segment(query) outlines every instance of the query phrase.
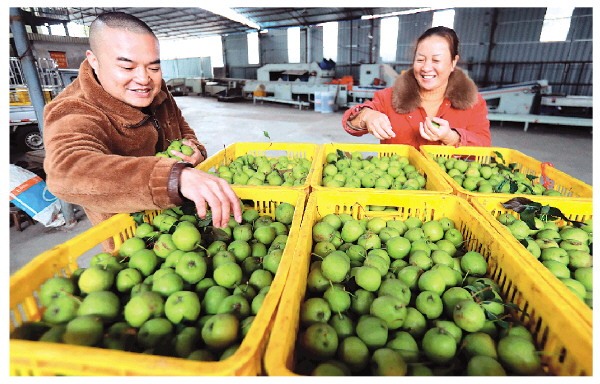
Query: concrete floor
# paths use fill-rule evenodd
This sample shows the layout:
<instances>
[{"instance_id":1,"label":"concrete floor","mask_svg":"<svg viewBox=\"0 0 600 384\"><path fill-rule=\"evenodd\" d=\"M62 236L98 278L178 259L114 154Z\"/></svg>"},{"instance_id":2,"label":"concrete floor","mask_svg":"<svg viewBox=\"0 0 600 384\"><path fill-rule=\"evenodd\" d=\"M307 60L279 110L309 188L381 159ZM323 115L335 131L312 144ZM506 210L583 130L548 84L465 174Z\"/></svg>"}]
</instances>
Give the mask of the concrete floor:
<instances>
[{"instance_id":1,"label":"concrete floor","mask_svg":"<svg viewBox=\"0 0 600 384\"><path fill-rule=\"evenodd\" d=\"M325 114L281 104L242 102L219 102L215 99L191 96L177 98L178 103L186 119L195 130L199 139L205 144L210 155L231 144L238 142L268 142L347 143L378 143L371 134L358 139L344 132L341 126L342 111ZM592 164L593 146L592 133L586 128L575 128L544 125L530 125L528 131L524 132L522 124L508 123L492 123L492 146L515 149L540 161L550 161L557 168L574 177L592 185L593 181L593 171ZM78 221L73 228L47 228L39 223L25 228L20 232L13 226L9 227L10 245L10 275L24 266L34 257L90 228L90 223L82 212L78 212L76 216ZM101 250L96 248L88 252L88 257ZM270 138L265 137L265 131ZM81 266L86 266L83 260Z\"/></svg>"}]
</instances>

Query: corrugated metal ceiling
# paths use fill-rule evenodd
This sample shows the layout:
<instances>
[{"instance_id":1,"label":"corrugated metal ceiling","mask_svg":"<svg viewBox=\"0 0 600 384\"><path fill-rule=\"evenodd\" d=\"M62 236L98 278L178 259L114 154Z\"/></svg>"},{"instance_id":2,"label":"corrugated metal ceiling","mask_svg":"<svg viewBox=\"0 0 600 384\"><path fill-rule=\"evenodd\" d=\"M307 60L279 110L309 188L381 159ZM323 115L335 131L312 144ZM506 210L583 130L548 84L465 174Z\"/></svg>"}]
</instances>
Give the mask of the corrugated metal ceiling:
<instances>
[{"instance_id":1,"label":"corrugated metal ceiling","mask_svg":"<svg viewBox=\"0 0 600 384\"><path fill-rule=\"evenodd\" d=\"M99 7L87 8L80 7L76 8L68 8L69 17L71 21L88 25L100 14L107 11L123 11L137 16L148 24L159 38L178 38L199 37L247 32L253 29L244 24L234 21L201 8L154 8L132 7L117 8L113 7ZM392 12L404 11L410 8L286 8L256 7L254 8L232 8L237 12L259 25L263 29L269 29L299 26L307 26L332 21L337 21L357 19L364 15L386 14Z\"/></svg>"}]
</instances>

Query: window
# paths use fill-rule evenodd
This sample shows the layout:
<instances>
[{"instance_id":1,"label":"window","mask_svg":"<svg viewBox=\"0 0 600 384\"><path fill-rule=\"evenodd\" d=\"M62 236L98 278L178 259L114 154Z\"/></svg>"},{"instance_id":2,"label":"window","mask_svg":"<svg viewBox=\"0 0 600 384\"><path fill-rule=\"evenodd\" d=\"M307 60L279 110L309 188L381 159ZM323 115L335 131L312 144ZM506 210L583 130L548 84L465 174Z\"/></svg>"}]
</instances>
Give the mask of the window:
<instances>
[{"instance_id":1,"label":"window","mask_svg":"<svg viewBox=\"0 0 600 384\"><path fill-rule=\"evenodd\" d=\"M381 30L380 37L380 55L382 62L392 62L396 61L397 43L399 21L399 17L390 17L386 18L382 18L380 25Z\"/></svg>"},{"instance_id":2,"label":"window","mask_svg":"<svg viewBox=\"0 0 600 384\"><path fill-rule=\"evenodd\" d=\"M288 63L300 63L300 27L291 27L293 28L288 28L287 32L288 52Z\"/></svg>"},{"instance_id":3,"label":"window","mask_svg":"<svg viewBox=\"0 0 600 384\"><path fill-rule=\"evenodd\" d=\"M67 27L69 36L74 37L88 37L88 31L86 31L90 28L78 23L70 22L65 26ZM52 35L61 36L66 36L65 30L63 24L55 24L53 25L49 25L50 30ZM48 29L44 28L44 34L48 34L47 30Z\"/></svg>"},{"instance_id":4,"label":"window","mask_svg":"<svg viewBox=\"0 0 600 384\"><path fill-rule=\"evenodd\" d=\"M573 7L569 8L547 8L540 36L540 42L565 41L569 31L573 11Z\"/></svg>"},{"instance_id":5,"label":"window","mask_svg":"<svg viewBox=\"0 0 600 384\"><path fill-rule=\"evenodd\" d=\"M337 62L338 46L338 22L329 22L324 24L323 25L323 58L332 60Z\"/></svg>"},{"instance_id":6,"label":"window","mask_svg":"<svg viewBox=\"0 0 600 384\"><path fill-rule=\"evenodd\" d=\"M248 56L248 64L259 64L259 45L258 32L252 32L247 34Z\"/></svg>"},{"instance_id":7,"label":"window","mask_svg":"<svg viewBox=\"0 0 600 384\"><path fill-rule=\"evenodd\" d=\"M453 9L448 9L446 10L435 11L433 15L432 23L432 27L443 26L449 28L454 28L454 24L455 10Z\"/></svg>"},{"instance_id":8,"label":"window","mask_svg":"<svg viewBox=\"0 0 600 384\"><path fill-rule=\"evenodd\" d=\"M160 40L161 60L183 58L210 56L212 67L221 67L224 65L223 60L222 42L220 36L211 36L203 38L170 40Z\"/></svg>"}]
</instances>

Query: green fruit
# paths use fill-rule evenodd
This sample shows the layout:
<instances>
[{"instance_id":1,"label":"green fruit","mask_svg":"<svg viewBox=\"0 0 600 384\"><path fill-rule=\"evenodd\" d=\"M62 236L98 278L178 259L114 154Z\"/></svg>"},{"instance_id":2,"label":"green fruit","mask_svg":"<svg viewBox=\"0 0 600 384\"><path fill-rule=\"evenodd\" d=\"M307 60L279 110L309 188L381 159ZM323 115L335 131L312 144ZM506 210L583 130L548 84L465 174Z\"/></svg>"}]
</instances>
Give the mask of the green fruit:
<instances>
[{"instance_id":1,"label":"green fruit","mask_svg":"<svg viewBox=\"0 0 600 384\"><path fill-rule=\"evenodd\" d=\"M170 321L174 324L178 324L184 321L194 321L198 318L201 309L200 300L195 292L187 291L177 291L168 296L165 302L164 307L165 315L169 321Z\"/></svg>"},{"instance_id":2,"label":"green fruit","mask_svg":"<svg viewBox=\"0 0 600 384\"><path fill-rule=\"evenodd\" d=\"M336 229L329 224L325 222L320 221L315 224L312 229L312 233L313 241L316 243L323 241L330 241Z\"/></svg>"},{"instance_id":3,"label":"green fruit","mask_svg":"<svg viewBox=\"0 0 600 384\"><path fill-rule=\"evenodd\" d=\"M63 324L68 322L76 317L78 309L80 305L80 301L77 297L69 295L63 295L65 296L60 296L51 301L49 305L46 308L42 315L42 321L52 324Z\"/></svg>"},{"instance_id":4,"label":"green fruit","mask_svg":"<svg viewBox=\"0 0 600 384\"><path fill-rule=\"evenodd\" d=\"M321 297L311 297L301 303L300 309L300 320L301 324L306 324L310 325L318 322L322 322L327 323L331 317L331 308L327 300Z\"/></svg>"},{"instance_id":5,"label":"green fruit","mask_svg":"<svg viewBox=\"0 0 600 384\"><path fill-rule=\"evenodd\" d=\"M365 233L365 230L360 223L356 220L351 220L344 223L340 232L342 240L345 242L350 243L356 242L359 238L359 237Z\"/></svg>"},{"instance_id":6,"label":"green fruit","mask_svg":"<svg viewBox=\"0 0 600 384\"><path fill-rule=\"evenodd\" d=\"M61 296L74 294L75 290L75 285L72 280L66 277L59 276L55 276L48 279L40 286L39 296L41 306L47 307L55 299Z\"/></svg>"},{"instance_id":7,"label":"green fruit","mask_svg":"<svg viewBox=\"0 0 600 384\"><path fill-rule=\"evenodd\" d=\"M336 314L332 314L332 315L328 323L335 329L338 336L340 340L355 334L355 327L354 320L347 315L340 313Z\"/></svg>"},{"instance_id":8,"label":"green fruit","mask_svg":"<svg viewBox=\"0 0 600 384\"><path fill-rule=\"evenodd\" d=\"M498 341L497 350L499 361L512 373L518 375L531 375L540 374L542 371L541 359L533 343L523 338L516 336L505 336Z\"/></svg>"},{"instance_id":9,"label":"green fruit","mask_svg":"<svg viewBox=\"0 0 600 384\"><path fill-rule=\"evenodd\" d=\"M574 271L574 273L573 277L578 281L583 284L586 290L590 292L593 291L592 280L593 282L593 271L591 265L590 267L586 267L578 268Z\"/></svg>"},{"instance_id":10,"label":"green fruit","mask_svg":"<svg viewBox=\"0 0 600 384\"><path fill-rule=\"evenodd\" d=\"M133 237L125 240L121 245L119 249L119 255L122 257L129 257L135 252L146 247L145 241L138 237Z\"/></svg>"},{"instance_id":11,"label":"green fruit","mask_svg":"<svg viewBox=\"0 0 600 384\"><path fill-rule=\"evenodd\" d=\"M366 344L357 336L349 336L339 341L339 346L337 352L337 356L339 359L350 367L351 372L356 373L360 372L367 367L370 357L370 353Z\"/></svg>"},{"instance_id":12,"label":"green fruit","mask_svg":"<svg viewBox=\"0 0 600 384\"><path fill-rule=\"evenodd\" d=\"M416 340L409 332L403 331L397 331L390 340L386 343L385 347L393 349L397 351L402 357L405 362L410 363L415 363L419 361L419 347Z\"/></svg>"},{"instance_id":13,"label":"green fruit","mask_svg":"<svg viewBox=\"0 0 600 384\"><path fill-rule=\"evenodd\" d=\"M192 284L196 284L205 277L208 267L206 258L201 256L199 253L190 251L182 255L179 259L175 267L175 272L187 283Z\"/></svg>"},{"instance_id":14,"label":"green fruit","mask_svg":"<svg viewBox=\"0 0 600 384\"><path fill-rule=\"evenodd\" d=\"M89 267L83 271L79 278L78 283L79 288L82 293L87 294L91 293L91 292L108 290L112 287L114 280L115 275L112 271L103 269L99 267Z\"/></svg>"},{"instance_id":15,"label":"green fruit","mask_svg":"<svg viewBox=\"0 0 600 384\"><path fill-rule=\"evenodd\" d=\"M173 328L173 324L168 320L164 318L154 318L145 322L140 328L137 335L137 340L140 346L144 348L153 348L167 342L172 338Z\"/></svg>"},{"instance_id":16,"label":"green fruit","mask_svg":"<svg viewBox=\"0 0 600 384\"><path fill-rule=\"evenodd\" d=\"M407 315L403 324L401 328L402 331L405 331L415 338L421 338L427 329L427 320L423 314L420 311L413 307L407 307Z\"/></svg>"},{"instance_id":17,"label":"green fruit","mask_svg":"<svg viewBox=\"0 0 600 384\"><path fill-rule=\"evenodd\" d=\"M500 363L495 358L487 356L481 355L475 355L468 360L467 366L467 370L466 374L469 376L506 376L506 372Z\"/></svg>"},{"instance_id":18,"label":"green fruit","mask_svg":"<svg viewBox=\"0 0 600 384\"><path fill-rule=\"evenodd\" d=\"M243 272L240 266L236 263L226 263L216 268L213 273L213 278L218 285L227 288L234 288L235 286L240 284L243 276Z\"/></svg>"},{"instance_id":19,"label":"green fruit","mask_svg":"<svg viewBox=\"0 0 600 384\"><path fill-rule=\"evenodd\" d=\"M403 301L394 296L384 295L375 298L370 307L370 314L384 320L388 328L389 329L394 330L400 328L404 323L407 313L407 309Z\"/></svg>"},{"instance_id":20,"label":"green fruit","mask_svg":"<svg viewBox=\"0 0 600 384\"><path fill-rule=\"evenodd\" d=\"M177 248L186 252L195 250L200 245L202 238L199 230L195 226L195 225L183 220L177 227L172 236L172 240Z\"/></svg>"},{"instance_id":21,"label":"green fruit","mask_svg":"<svg viewBox=\"0 0 600 384\"><path fill-rule=\"evenodd\" d=\"M455 357L457 346L455 339L444 330L436 327L432 327L424 335L422 341L422 349L425 355L428 358L435 363L442 364L449 362Z\"/></svg>"},{"instance_id":22,"label":"green fruit","mask_svg":"<svg viewBox=\"0 0 600 384\"><path fill-rule=\"evenodd\" d=\"M452 317L454 309L457 303L463 300L473 300L471 293L464 288L460 287L451 287L445 291L442 295L442 300L445 312L448 317Z\"/></svg>"},{"instance_id":23,"label":"green fruit","mask_svg":"<svg viewBox=\"0 0 600 384\"><path fill-rule=\"evenodd\" d=\"M375 316L369 315L362 315L359 319L356 326L356 334L365 344L369 349L373 349L382 347L386 344L388 337L388 328L385 321Z\"/></svg>"},{"instance_id":24,"label":"green fruit","mask_svg":"<svg viewBox=\"0 0 600 384\"><path fill-rule=\"evenodd\" d=\"M99 316L89 315L84 316L79 316L69 321L62 336L63 343L70 344L88 346L93 346L99 343L103 336L103 325L102 320Z\"/></svg>"},{"instance_id":25,"label":"green fruit","mask_svg":"<svg viewBox=\"0 0 600 384\"><path fill-rule=\"evenodd\" d=\"M114 319L118 316L121 309L119 298L116 294L110 291L94 291L85 296L78 309L77 315L80 316L92 315L100 317L104 321L110 321Z\"/></svg>"},{"instance_id":26,"label":"green fruit","mask_svg":"<svg viewBox=\"0 0 600 384\"><path fill-rule=\"evenodd\" d=\"M350 263L349 259L345 253L340 251L341 252L333 252L324 257L322 261L321 268L324 277L335 283L342 282L350 272Z\"/></svg>"},{"instance_id":27,"label":"green fruit","mask_svg":"<svg viewBox=\"0 0 600 384\"><path fill-rule=\"evenodd\" d=\"M178 249L174 242L171 234L167 233L162 233L158 238L154 244L153 249L152 249L157 256L164 259L172 252Z\"/></svg>"},{"instance_id":28,"label":"green fruit","mask_svg":"<svg viewBox=\"0 0 600 384\"><path fill-rule=\"evenodd\" d=\"M477 332L483 327L486 319L485 313L481 305L472 300L467 299L460 301L454 306L453 315L453 320L459 327L468 332Z\"/></svg>"},{"instance_id":29,"label":"green fruit","mask_svg":"<svg viewBox=\"0 0 600 384\"><path fill-rule=\"evenodd\" d=\"M463 272L471 276L484 276L487 271L487 262L483 256L479 252L473 251L468 251L461 257L460 262L460 266Z\"/></svg>"},{"instance_id":30,"label":"green fruit","mask_svg":"<svg viewBox=\"0 0 600 384\"><path fill-rule=\"evenodd\" d=\"M417 296L415 300L415 306L426 318L430 320L437 319L442 314L443 310L443 305L442 301L440 297L437 293L429 291L421 291Z\"/></svg>"},{"instance_id":31,"label":"green fruit","mask_svg":"<svg viewBox=\"0 0 600 384\"><path fill-rule=\"evenodd\" d=\"M140 271L142 275L146 277L151 275L156 269L159 263L158 257L154 251L149 249L141 249L143 250L136 251L130 258L128 265L129 268L134 268Z\"/></svg>"},{"instance_id":32,"label":"green fruit","mask_svg":"<svg viewBox=\"0 0 600 384\"><path fill-rule=\"evenodd\" d=\"M439 295L442 295L446 289L446 284L445 279L442 272L438 269L439 270L427 270L421 274L418 280L417 285L420 291L429 291L434 292Z\"/></svg>"},{"instance_id":33,"label":"green fruit","mask_svg":"<svg viewBox=\"0 0 600 384\"><path fill-rule=\"evenodd\" d=\"M351 299L350 294L346 291L342 285L333 284L323 293L323 297L327 302L332 312L341 313L349 309L351 305Z\"/></svg>"},{"instance_id":34,"label":"green fruit","mask_svg":"<svg viewBox=\"0 0 600 384\"><path fill-rule=\"evenodd\" d=\"M339 340L334 328L326 323L318 322L308 326L304 332L299 336L300 340L300 344L305 351L314 359L320 361L329 359L335 356L339 344Z\"/></svg>"},{"instance_id":35,"label":"green fruit","mask_svg":"<svg viewBox=\"0 0 600 384\"><path fill-rule=\"evenodd\" d=\"M379 348L372 353L371 360L371 374L378 376L405 376L408 370L407 365L402 356L402 355L395 350L390 348Z\"/></svg>"},{"instance_id":36,"label":"green fruit","mask_svg":"<svg viewBox=\"0 0 600 384\"><path fill-rule=\"evenodd\" d=\"M462 341L462 347L467 356L471 357L476 356L487 356L492 358L497 359L498 357L496 349L496 342L489 334L481 332L476 332L474 333L470 333L465 336Z\"/></svg>"},{"instance_id":37,"label":"green fruit","mask_svg":"<svg viewBox=\"0 0 600 384\"><path fill-rule=\"evenodd\" d=\"M239 319L233 314L227 313L218 314L212 315L203 326L201 332L202 338L208 347L221 350L226 348L232 345L238 341L239 333Z\"/></svg>"},{"instance_id":38,"label":"green fruit","mask_svg":"<svg viewBox=\"0 0 600 384\"><path fill-rule=\"evenodd\" d=\"M423 229L426 238L430 241L435 242L442 239L444 235L445 231L442 225L439 221L435 220L431 220L424 223L421 228Z\"/></svg>"},{"instance_id":39,"label":"green fruit","mask_svg":"<svg viewBox=\"0 0 600 384\"><path fill-rule=\"evenodd\" d=\"M411 244L410 240L406 238L401 236L396 236L398 237L393 237L386 241L385 245L389 256L394 259L402 259L406 257L410 252L411 248Z\"/></svg>"},{"instance_id":40,"label":"green fruit","mask_svg":"<svg viewBox=\"0 0 600 384\"><path fill-rule=\"evenodd\" d=\"M369 314L370 307L375 298L375 296L373 292L362 289L356 289L351 297L351 309L353 313L360 315Z\"/></svg>"},{"instance_id":41,"label":"green fruit","mask_svg":"<svg viewBox=\"0 0 600 384\"><path fill-rule=\"evenodd\" d=\"M382 278L379 270L373 267L366 266L357 267L354 277L356 284L360 287L367 291L374 292L378 290L381 284Z\"/></svg>"}]
</instances>

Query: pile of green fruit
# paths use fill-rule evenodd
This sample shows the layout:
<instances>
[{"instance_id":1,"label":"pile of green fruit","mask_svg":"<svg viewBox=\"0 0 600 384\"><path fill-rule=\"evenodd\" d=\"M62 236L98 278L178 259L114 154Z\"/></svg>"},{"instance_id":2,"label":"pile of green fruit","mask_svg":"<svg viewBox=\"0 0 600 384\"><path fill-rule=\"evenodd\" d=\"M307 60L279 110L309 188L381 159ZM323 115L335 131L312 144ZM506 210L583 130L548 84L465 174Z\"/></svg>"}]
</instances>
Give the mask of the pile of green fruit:
<instances>
[{"instance_id":1,"label":"pile of green fruit","mask_svg":"<svg viewBox=\"0 0 600 384\"><path fill-rule=\"evenodd\" d=\"M506 203L505 207L513 207L522 213L519 218L509 212L502 213L496 219L505 226L515 238L555 276L592 309L592 303L593 259L592 255L593 227L593 219L588 219L581 223L567 221L565 225L558 226L557 221L560 217L564 218L561 212L555 208L524 200L514 199Z\"/></svg>"},{"instance_id":2,"label":"pile of green fruit","mask_svg":"<svg viewBox=\"0 0 600 384\"><path fill-rule=\"evenodd\" d=\"M264 185L290 187L297 186L301 186L305 184L312 165L312 161L306 158L288 158L287 156L269 157L262 155L245 154L237 157L229 164L219 166L213 173L218 176L235 185L244 185L257 186Z\"/></svg>"},{"instance_id":3,"label":"pile of green fruit","mask_svg":"<svg viewBox=\"0 0 600 384\"><path fill-rule=\"evenodd\" d=\"M173 150L180 152L185 155L189 156L193 155L194 151L193 151L192 147L183 144L181 139L177 139L179 140L174 140L170 142L168 148L163 151L157 152L154 156L161 157L173 158L179 161L183 161L180 157L175 155L170 152Z\"/></svg>"},{"instance_id":4,"label":"pile of green fruit","mask_svg":"<svg viewBox=\"0 0 600 384\"><path fill-rule=\"evenodd\" d=\"M505 164L502 156L499 152L495 152L497 157L492 157L490 163L484 163L474 160L466 160L461 158L447 157L440 155L433 157L438 165L455 181L463 188L470 192L489 193L503 193L512 194L516 193L523 194L553 196L562 195L557 190L546 188L541 182L534 182L539 176L522 173L516 163Z\"/></svg>"},{"instance_id":5,"label":"pile of green fruit","mask_svg":"<svg viewBox=\"0 0 600 384\"><path fill-rule=\"evenodd\" d=\"M243 213L243 223L238 223L232 219L226 228L214 228L208 225L212 218L202 219L180 207L165 210L153 218L151 222L139 222L133 236L122 243L116 256L102 252L91 257L89 268L78 268L70 277L56 276L48 279L39 287L38 296L42 311L41 321L24 323L12 331L11 338L80 345L205 361L224 360L237 350L250 328L266 297L279 266L287 240L295 206L281 202L276 208L274 218L247 207Z\"/></svg>"},{"instance_id":6,"label":"pile of green fruit","mask_svg":"<svg viewBox=\"0 0 600 384\"><path fill-rule=\"evenodd\" d=\"M355 151L351 153L338 150L326 154L326 161L323 168L322 186L334 188L370 188L386 190L421 190L425 188L426 179L409 160L408 156L402 156L398 154L384 155L379 157L371 156L363 158L363 153Z\"/></svg>"},{"instance_id":7,"label":"pile of green fruit","mask_svg":"<svg viewBox=\"0 0 600 384\"><path fill-rule=\"evenodd\" d=\"M405 220L386 220L380 217L356 219L349 215L331 213L324 216L312 226L313 244L305 296L299 309L299 329L295 350L295 372L304 375L476 375L544 375L543 365L531 332L515 316L516 306L504 301L498 284L487 276L487 261L479 252L466 250L463 245L463 236L451 218L423 221L416 217L410 217Z\"/></svg>"}]
</instances>

